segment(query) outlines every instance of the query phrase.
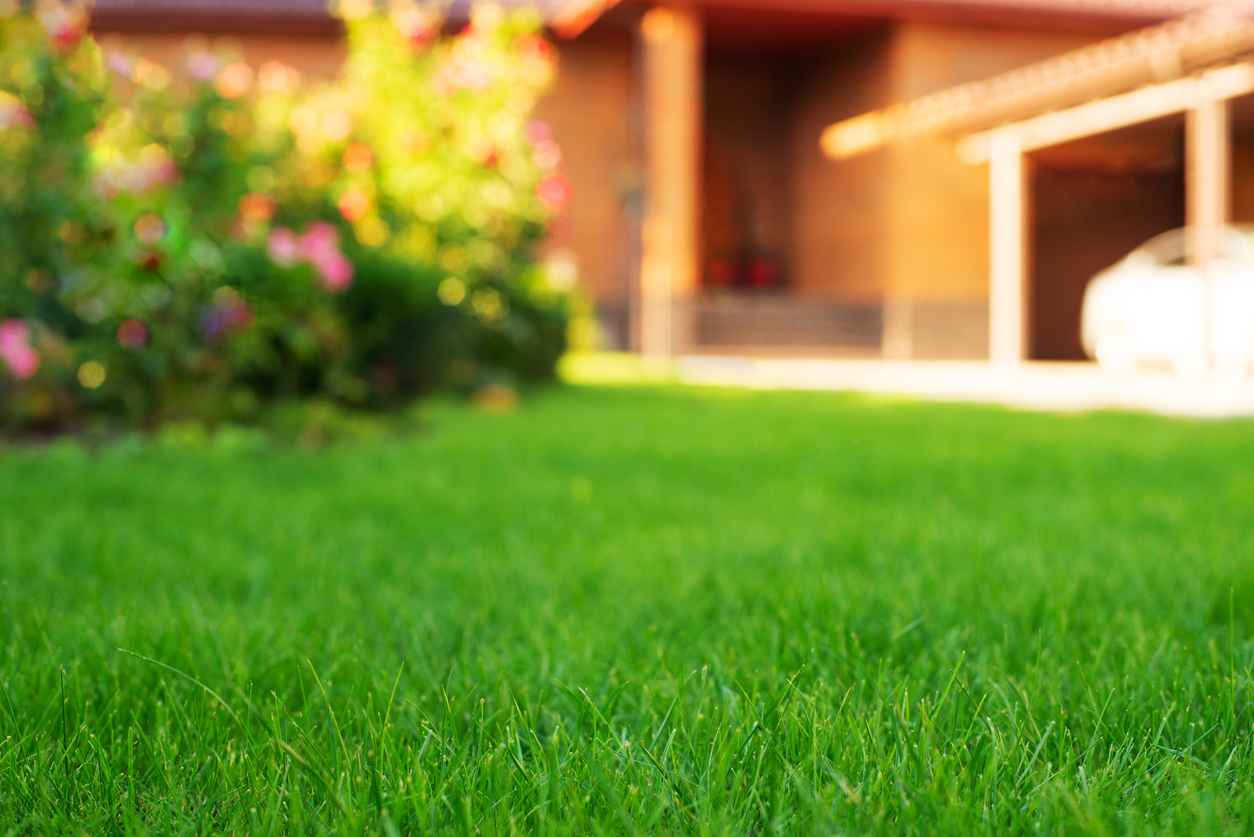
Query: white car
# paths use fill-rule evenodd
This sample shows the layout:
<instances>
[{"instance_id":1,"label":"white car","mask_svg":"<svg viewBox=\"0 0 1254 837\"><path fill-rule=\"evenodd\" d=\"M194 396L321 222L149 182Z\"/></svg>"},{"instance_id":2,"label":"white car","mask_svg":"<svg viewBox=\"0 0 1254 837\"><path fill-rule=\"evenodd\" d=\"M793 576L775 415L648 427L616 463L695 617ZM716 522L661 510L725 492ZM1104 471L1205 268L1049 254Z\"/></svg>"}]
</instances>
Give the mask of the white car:
<instances>
[{"instance_id":1,"label":"white car","mask_svg":"<svg viewBox=\"0 0 1254 837\"><path fill-rule=\"evenodd\" d=\"M1143 366L1168 366L1183 374L1200 374L1211 368L1233 374L1246 375L1254 365L1254 240L1250 230L1229 227L1224 233L1222 255L1205 273L1188 262L1188 232L1180 228L1157 236L1091 280L1085 291L1082 314L1082 341L1086 352L1104 368L1128 370Z\"/></svg>"}]
</instances>

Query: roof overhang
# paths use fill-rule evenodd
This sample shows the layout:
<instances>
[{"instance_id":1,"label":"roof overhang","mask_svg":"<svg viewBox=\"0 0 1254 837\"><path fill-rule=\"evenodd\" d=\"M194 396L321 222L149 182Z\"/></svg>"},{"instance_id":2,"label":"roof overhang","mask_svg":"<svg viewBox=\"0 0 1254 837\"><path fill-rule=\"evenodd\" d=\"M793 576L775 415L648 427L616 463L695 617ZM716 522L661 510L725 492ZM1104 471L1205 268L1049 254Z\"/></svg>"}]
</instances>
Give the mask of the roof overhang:
<instances>
[{"instance_id":1,"label":"roof overhang","mask_svg":"<svg viewBox=\"0 0 1254 837\"><path fill-rule=\"evenodd\" d=\"M342 24L330 13L328 0L95 0L92 19L93 29L113 31L169 31L258 32L294 35L322 35L342 33ZM602 14L617 4L617 0L506 0L503 5L539 7L551 32L563 38L577 37L598 20ZM470 0L452 0L444 4L450 22L464 22L469 16Z\"/></svg>"},{"instance_id":2,"label":"roof overhang","mask_svg":"<svg viewBox=\"0 0 1254 837\"><path fill-rule=\"evenodd\" d=\"M958 156L970 164L988 162L996 143L1009 139L1019 152L1029 152L1177 114L1201 102L1231 99L1254 92L1254 62L1243 61L1168 82L1146 86L1130 92L1099 99L1077 106L1044 114L1009 125L977 133L963 138L957 145Z\"/></svg>"},{"instance_id":3,"label":"roof overhang","mask_svg":"<svg viewBox=\"0 0 1254 837\"><path fill-rule=\"evenodd\" d=\"M589 28L604 14L618 4L620 0L566 0L550 18L550 24L554 31L562 37L571 38L577 37Z\"/></svg>"},{"instance_id":4,"label":"roof overhang","mask_svg":"<svg viewBox=\"0 0 1254 837\"><path fill-rule=\"evenodd\" d=\"M1074 30L1111 32L1124 31L1131 26L1143 26L1203 10L1214 4L1214 0L592 0L606 10L618 6L643 7L668 4L683 5L711 14L728 12L824 15L834 17L846 16L891 22L903 20L946 21L977 25L995 25L1024 28L1057 27Z\"/></svg>"},{"instance_id":5,"label":"roof overhang","mask_svg":"<svg viewBox=\"0 0 1254 837\"><path fill-rule=\"evenodd\" d=\"M670 0L711 12L800 13L891 20L959 20L970 23L1030 26L1066 23L1073 28L1087 21L1096 25L1121 28L1158 21L1207 7L1212 0ZM97 28L149 31L172 31L191 29L207 31L273 31L294 34L338 32L339 24L327 11L327 0L95 0L94 24ZM644 7L658 4L655 0L499 0L506 5L532 5L544 12L550 29L560 37L577 37L616 7ZM442 0L454 20L466 17L470 0Z\"/></svg>"},{"instance_id":6,"label":"roof overhang","mask_svg":"<svg viewBox=\"0 0 1254 837\"><path fill-rule=\"evenodd\" d=\"M969 83L884 109L856 116L826 128L820 142L830 158L846 158L929 136L969 138L959 145L967 158L977 161L984 157L989 130L1016 124L1027 142L1040 146L1053 136L1058 142L1103 130L1102 125L1129 124L1139 113L1145 120L1184 109L1191 96L1205 90L1239 96L1250 78L1245 59L1254 55L1254 0L1240 0L1109 40L985 80Z\"/></svg>"}]
</instances>

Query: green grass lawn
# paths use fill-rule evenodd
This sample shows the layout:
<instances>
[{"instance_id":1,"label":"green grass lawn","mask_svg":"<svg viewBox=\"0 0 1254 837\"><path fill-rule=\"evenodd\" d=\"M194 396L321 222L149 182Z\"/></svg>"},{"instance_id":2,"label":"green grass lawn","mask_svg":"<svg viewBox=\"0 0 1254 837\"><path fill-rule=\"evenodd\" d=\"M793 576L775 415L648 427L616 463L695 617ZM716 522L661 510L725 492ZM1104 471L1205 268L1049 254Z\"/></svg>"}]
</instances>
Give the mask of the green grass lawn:
<instances>
[{"instance_id":1,"label":"green grass lawn","mask_svg":"<svg viewBox=\"0 0 1254 837\"><path fill-rule=\"evenodd\" d=\"M753 394L658 386L572 387L538 395L507 416L433 405L423 434L304 453L112 447L88 459L64 448L0 452L0 833L108 832L571 833L1237 833L1254 831L1254 422L1190 423L1127 415L1053 416L823 394Z\"/></svg>"}]
</instances>

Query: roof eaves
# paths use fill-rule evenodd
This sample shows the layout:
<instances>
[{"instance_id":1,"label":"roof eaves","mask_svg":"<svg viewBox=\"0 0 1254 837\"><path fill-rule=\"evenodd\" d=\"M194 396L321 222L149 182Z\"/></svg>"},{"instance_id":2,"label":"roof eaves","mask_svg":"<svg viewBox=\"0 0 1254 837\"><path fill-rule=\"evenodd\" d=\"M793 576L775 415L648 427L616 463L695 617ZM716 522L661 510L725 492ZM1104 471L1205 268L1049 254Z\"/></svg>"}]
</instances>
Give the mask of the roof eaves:
<instances>
[{"instance_id":1,"label":"roof eaves","mask_svg":"<svg viewBox=\"0 0 1254 837\"><path fill-rule=\"evenodd\" d=\"M1111 39L981 81L964 84L881 110L856 116L827 127L821 139L827 155L843 159L888 145L930 135L955 136L991 128L995 125L1082 103L1095 97L1118 94L1146 85L1166 81L1254 53L1254 0L1227 4Z\"/></svg>"},{"instance_id":2,"label":"roof eaves","mask_svg":"<svg viewBox=\"0 0 1254 837\"><path fill-rule=\"evenodd\" d=\"M284 34L332 34L342 31L342 24L330 13L328 0L94 0L93 27L102 30L174 31L187 30L231 31L236 32L261 31ZM561 36L576 36L593 23L602 12L614 4L605 0L506 0L506 5L539 7L551 29ZM444 5L450 20L461 21L469 17L470 0L453 0Z\"/></svg>"}]
</instances>

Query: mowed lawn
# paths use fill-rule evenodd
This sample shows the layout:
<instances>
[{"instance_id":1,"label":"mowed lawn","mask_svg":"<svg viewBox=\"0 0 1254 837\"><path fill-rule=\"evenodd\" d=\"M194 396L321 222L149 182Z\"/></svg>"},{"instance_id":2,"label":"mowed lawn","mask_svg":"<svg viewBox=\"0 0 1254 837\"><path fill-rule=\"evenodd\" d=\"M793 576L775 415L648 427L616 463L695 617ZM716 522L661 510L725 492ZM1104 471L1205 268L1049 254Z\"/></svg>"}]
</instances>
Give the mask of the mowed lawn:
<instances>
[{"instance_id":1,"label":"mowed lawn","mask_svg":"<svg viewBox=\"0 0 1254 837\"><path fill-rule=\"evenodd\" d=\"M1254 422L1201 423L1112 414L1057 416L823 394L733 392L663 387L569 387L535 395L510 415L433 405L421 434L309 452L116 447L85 459L63 449L0 452L0 833L359 833L1210 834L1254 829Z\"/></svg>"}]
</instances>

